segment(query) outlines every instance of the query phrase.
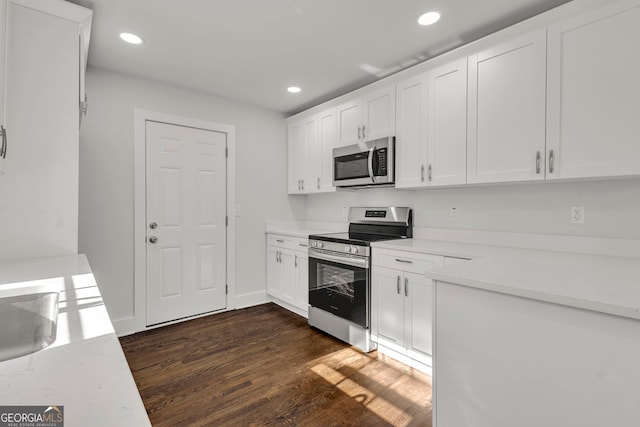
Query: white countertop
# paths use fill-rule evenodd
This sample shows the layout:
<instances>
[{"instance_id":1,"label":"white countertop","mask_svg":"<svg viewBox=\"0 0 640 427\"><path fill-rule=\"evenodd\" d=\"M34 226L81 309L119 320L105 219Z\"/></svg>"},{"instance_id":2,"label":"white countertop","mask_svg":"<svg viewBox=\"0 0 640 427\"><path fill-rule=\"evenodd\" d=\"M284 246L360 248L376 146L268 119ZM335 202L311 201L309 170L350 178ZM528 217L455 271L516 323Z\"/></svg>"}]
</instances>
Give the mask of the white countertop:
<instances>
[{"instance_id":1,"label":"white countertop","mask_svg":"<svg viewBox=\"0 0 640 427\"><path fill-rule=\"evenodd\" d=\"M372 247L471 259L445 267L425 271L426 276L436 280L553 303L636 319L640 319L640 259L534 250L414 239L408 239L373 243Z\"/></svg>"},{"instance_id":2,"label":"white countertop","mask_svg":"<svg viewBox=\"0 0 640 427\"><path fill-rule=\"evenodd\" d=\"M151 425L119 342L116 336L88 262L84 254L60 257L0 262L0 289L19 283L37 284L60 292L59 310L56 341L48 347L37 352L0 363L0 405L29 405L64 406L65 426L113 426L124 425L147 426Z\"/></svg>"},{"instance_id":3,"label":"white countertop","mask_svg":"<svg viewBox=\"0 0 640 427\"><path fill-rule=\"evenodd\" d=\"M316 234L323 234L335 232L347 231L347 225L340 223L307 222L284 221L268 221L266 224L266 234L276 234L301 238L308 238L309 235Z\"/></svg>"}]
</instances>

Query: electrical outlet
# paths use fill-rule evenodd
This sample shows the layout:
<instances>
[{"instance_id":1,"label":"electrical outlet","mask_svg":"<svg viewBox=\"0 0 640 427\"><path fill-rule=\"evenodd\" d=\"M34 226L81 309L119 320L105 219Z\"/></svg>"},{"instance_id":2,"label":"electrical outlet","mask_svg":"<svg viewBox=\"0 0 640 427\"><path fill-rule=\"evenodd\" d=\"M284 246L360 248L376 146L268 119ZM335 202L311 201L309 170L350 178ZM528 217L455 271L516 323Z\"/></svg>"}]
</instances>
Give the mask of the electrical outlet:
<instances>
[{"instance_id":1,"label":"electrical outlet","mask_svg":"<svg viewBox=\"0 0 640 427\"><path fill-rule=\"evenodd\" d=\"M457 220L458 215L458 211L456 207L451 207L450 210L450 219L455 221L456 220Z\"/></svg>"},{"instance_id":2,"label":"electrical outlet","mask_svg":"<svg viewBox=\"0 0 640 427\"><path fill-rule=\"evenodd\" d=\"M585 208L583 207L571 207L571 223L576 224L584 224L585 216Z\"/></svg>"}]
</instances>

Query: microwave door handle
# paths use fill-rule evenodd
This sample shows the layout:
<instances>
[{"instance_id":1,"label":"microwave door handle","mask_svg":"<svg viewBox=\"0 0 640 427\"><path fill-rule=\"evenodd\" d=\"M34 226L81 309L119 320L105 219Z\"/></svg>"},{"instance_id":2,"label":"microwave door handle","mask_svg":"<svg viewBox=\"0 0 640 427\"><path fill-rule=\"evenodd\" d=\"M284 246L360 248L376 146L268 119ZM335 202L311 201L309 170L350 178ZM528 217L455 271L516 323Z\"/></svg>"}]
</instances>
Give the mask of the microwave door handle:
<instances>
[{"instance_id":1,"label":"microwave door handle","mask_svg":"<svg viewBox=\"0 0 640 427\"><path fill-rule=\"evenodd\" d=\"M369 175L373 183L374 181L375 183L375 178L373 170L373 161L374 147L373 147L369 149L368 160L368 167Z\"/></svg>"}]
</instances>

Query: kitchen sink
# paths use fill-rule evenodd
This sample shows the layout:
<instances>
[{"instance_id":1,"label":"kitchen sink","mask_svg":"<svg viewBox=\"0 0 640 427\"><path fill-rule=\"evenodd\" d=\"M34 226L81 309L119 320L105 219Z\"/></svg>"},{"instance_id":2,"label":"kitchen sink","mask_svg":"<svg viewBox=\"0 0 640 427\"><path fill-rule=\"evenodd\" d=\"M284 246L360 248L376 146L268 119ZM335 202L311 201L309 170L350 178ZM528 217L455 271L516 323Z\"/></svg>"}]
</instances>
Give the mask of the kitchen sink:
<instances>
[{"instance_id":1,"label":"kitchen sink","mask_svg":"<svg viewBox=\"0 0 640 427\"><path fill-rule=\"evenodd\" d=\"M39 292L24 294L14 295L2 297L0 293L0 362L32 353L42 349L53 343L56 338L59 292Z\"/></svg>"}]
</instances>

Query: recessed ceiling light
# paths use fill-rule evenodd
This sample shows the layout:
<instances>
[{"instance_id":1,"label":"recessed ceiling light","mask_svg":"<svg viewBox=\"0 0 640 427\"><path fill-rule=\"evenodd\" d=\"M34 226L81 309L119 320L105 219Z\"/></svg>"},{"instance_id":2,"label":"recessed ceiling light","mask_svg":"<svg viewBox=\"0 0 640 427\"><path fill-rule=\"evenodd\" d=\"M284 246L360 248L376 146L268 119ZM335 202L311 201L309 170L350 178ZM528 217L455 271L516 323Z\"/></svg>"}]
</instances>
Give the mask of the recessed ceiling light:
<instances>
[{"instance_id":1,"label":"recessed ceiling light","mask_svg":"<svg viewBox=\"0 0 640 427\"><path fill-rule=\"evenodd\" d=\"M287 91L291 93L299 93L301 90L301 88L296 86L292 86L287 88Z\"/></svg>"},{"instance_id":2,"label":"recessed ceiling light","mask_svg":"<svg viewBox=\"0 0 640 427\"><path fill-rule=\"evenodd\" d=\"M440 13L433 11L425 13L418 18L418 23L423 26L426 26L431 25L437 22L440 18Z\"/></svg>"},{"instance_id":3,"label":"recessed ceiling light","mask_svg":"<svg viewBox=\"0 0 640 427\"><path fill-rule=\"evenodd\" d=\"M143 42L142 38L136 35L131 33L124 32L120 34L120 38L126 42L132 44L140 44Z\"/></svg>"}]
</instances>

